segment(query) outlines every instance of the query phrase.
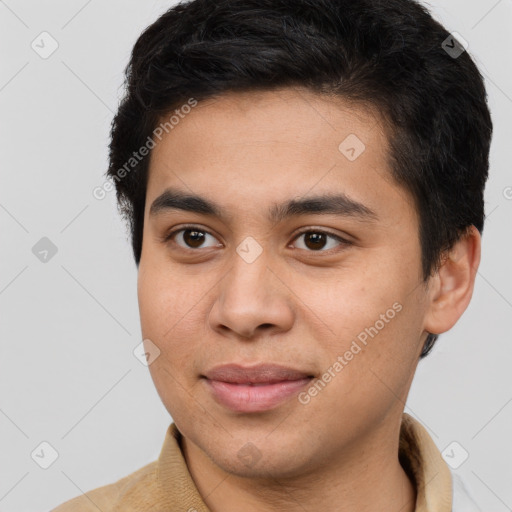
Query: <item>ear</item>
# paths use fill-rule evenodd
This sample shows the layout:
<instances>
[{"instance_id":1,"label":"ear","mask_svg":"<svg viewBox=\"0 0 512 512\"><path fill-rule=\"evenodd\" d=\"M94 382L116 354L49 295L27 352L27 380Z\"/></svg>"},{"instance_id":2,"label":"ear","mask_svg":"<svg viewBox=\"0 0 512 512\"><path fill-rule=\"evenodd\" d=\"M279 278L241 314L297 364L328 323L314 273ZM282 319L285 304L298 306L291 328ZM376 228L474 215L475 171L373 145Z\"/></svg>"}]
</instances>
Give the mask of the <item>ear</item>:
<instances>
[{"instance_id":1,"label":"ear","mask_svg":"<svg viewBox=\"0 0 512 512\"><path fill-rule=\"evenodd\" d=\"M476 275L480 261L481 251L481 236L476 227L471 226L466 234L462 236L460 240L456 242L452 249L445 254L440 267L436 274L430 278L428 296L429 303L425 317L424 326L425 331L434 334L440 334L452 328L466 309L472 297Z\"/></svg>"}]
</instances>

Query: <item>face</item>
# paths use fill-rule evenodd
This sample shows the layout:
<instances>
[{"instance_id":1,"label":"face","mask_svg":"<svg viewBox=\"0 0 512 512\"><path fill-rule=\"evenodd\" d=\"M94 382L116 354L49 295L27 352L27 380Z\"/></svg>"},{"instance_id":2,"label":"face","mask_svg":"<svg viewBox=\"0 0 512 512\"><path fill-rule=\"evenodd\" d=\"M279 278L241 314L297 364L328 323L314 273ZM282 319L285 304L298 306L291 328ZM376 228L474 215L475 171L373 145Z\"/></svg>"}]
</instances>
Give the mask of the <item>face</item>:
<instances>
[{"instance_id":1,"label":"face","mask_svg":"<svg viewBox=\"0 0 512 512\"><path fill-rule=\"evenodd\" d=\"M149 353L160 353L149 366L159 396L189 445L207 456L217 467L235 474L255 477L268 473L282 477L317 471L369 440L384 439L398 424L425 337L426 293L422 281L418 218L411 196L392 180L388 159L387 139L377 114L344 101L296 89L283 89L271 92L231 93L197 104L158 143L151 154L138 285L138 296L143 336Z\"/></svg>"}]
</instances>

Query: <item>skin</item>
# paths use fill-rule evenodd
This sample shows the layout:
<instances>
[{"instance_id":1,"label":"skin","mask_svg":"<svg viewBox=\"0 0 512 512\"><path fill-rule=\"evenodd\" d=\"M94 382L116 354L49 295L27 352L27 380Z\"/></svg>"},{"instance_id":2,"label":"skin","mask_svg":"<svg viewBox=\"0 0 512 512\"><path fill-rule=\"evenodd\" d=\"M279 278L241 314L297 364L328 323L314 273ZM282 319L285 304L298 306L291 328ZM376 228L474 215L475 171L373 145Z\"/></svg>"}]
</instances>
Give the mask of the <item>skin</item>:
<instances>
[{"instance_id":1,"label":"skin","mask_svg":"<svg viewBox=\"0 0 512 512\"><path fill-rule=\"evenodd\" d=\"M418 217L411 195L393 180L388 163L388 139L378 112L338 98L323 96L301 89L284 88L276 91L230 93L199 103L153 149L150 163L141 258L138 279L138 296L143 337L155 343L161 352L149 368L159 395L183 436L182 449L192 477L211 511L335 510L339 512L387 510L414 511L415 489L397 460L401 417L427 332L442 333L453 326L470 302L480 255L480 236L474 227L446 254L440 270L423 283ZM230 363L249 365L266 362L294 367L320 378L363 330L371 326L397 302L403 307L306 406L294 396L274 409L256 413L237 413L215 402L201 375L214 366ZM341 192L377 213L372 221L331 214L307 214L273 223L266 216L272 204L332 191ZM168 186L210 199L226 210L228 218L168 209L150 216L150 205ZM349 134L356 134L367 148L352 162L337 147ZM260 257L248 264L235 249L250 235L262 248ZM330 237L318 248L297 232L304 229L337 235L350 242L342 243ZM207 236L201 246L182 231L166 242L164 236L190 223ZM246 465L237 452L249 442L260 459Z\"/></svg>"}]
</instances>

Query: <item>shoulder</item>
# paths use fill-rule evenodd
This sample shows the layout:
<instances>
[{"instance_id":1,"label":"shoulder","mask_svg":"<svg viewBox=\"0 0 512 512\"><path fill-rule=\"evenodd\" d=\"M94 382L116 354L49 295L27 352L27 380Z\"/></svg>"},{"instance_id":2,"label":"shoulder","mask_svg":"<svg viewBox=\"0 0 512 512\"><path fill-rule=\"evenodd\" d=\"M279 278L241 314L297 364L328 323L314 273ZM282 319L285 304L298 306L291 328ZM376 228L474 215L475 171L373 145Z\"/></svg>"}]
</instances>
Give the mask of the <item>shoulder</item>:
<instances>
[{"instance_id":1,"label":"shoulder","mask_svg":"<svg viewBox=\"0 0 512 512\"><path fill-rule=\"evenodd\" d=\"M148 496L152 486L156 486L156 480L157 462L154 461L115 482L86 492L60 505L50 512L98 512L99 509L103 512L113 512L119 510L118 506L122 505L122 510L131 510L128 505L133 504L135 508L132 510L140 509L140 505L145 505L139 501L139 497Z\"/></svg>"}]
</instances>

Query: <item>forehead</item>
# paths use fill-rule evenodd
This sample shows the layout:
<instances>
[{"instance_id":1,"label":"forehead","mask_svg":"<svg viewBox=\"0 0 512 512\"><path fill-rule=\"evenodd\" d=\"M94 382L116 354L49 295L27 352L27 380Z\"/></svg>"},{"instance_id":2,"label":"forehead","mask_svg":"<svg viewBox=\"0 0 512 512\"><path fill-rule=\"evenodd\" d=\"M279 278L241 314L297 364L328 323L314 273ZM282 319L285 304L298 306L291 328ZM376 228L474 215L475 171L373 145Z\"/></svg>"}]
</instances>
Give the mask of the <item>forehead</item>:
<instances>
[{"instance_id":1,"label":"forehead","mask_svg":"<svg viewBox=\"0 0 512 512\"><path fill-rule=\"evenodd\" d=\"M392 203L399 195L406 203L410 199L392 178L389 165L388 140L383 128L383 120L375 110L330 96L321 95L302 89L282 89L273 91L230 93L199 103L165 134L152 151L149 173L147 196L149 205L169 187L197 196L221 198L226 211L242 208L247 211L265 207L265 216L271 204L280 204L292 198L323 195L336 191L376 211L379 202L388 194Z\"/></svg>"}]
</instances>

